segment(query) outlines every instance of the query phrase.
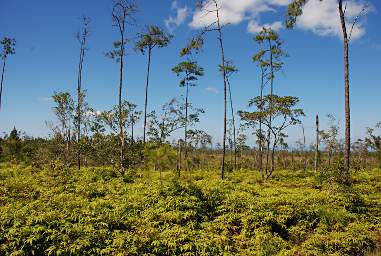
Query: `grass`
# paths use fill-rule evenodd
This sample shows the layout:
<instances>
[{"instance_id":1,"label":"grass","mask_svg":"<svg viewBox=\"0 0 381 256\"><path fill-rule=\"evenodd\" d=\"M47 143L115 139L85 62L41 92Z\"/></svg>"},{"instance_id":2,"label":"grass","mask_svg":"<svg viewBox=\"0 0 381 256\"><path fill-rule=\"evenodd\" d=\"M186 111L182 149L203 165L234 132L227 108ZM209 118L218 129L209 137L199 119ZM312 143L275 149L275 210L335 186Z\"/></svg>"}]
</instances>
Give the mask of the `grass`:
<instances>
[{"instance_id":1,"label":"grass","mask_svg":"<svg viewBox=\"0 0 381 256\"><path fill-rule=\"evenodd\" d=\"M320 173L297 171L277 171L272 180L262 183L256 171L243 170L228 174L227 180L221 181L218 172L202 170L184 174L179 181L171 171L163 172L162 183L157 172L136 171L133 177L119 177L109 168L88 168L80 171L62 168L54 169L37 169L27 166L12 166L3 164L0 169L0 255L283 255L377 255L381 241L381 171L377 169L353 173L353 188L343 188L330 179L322 179Z\"/></svg>"}]
</instances>

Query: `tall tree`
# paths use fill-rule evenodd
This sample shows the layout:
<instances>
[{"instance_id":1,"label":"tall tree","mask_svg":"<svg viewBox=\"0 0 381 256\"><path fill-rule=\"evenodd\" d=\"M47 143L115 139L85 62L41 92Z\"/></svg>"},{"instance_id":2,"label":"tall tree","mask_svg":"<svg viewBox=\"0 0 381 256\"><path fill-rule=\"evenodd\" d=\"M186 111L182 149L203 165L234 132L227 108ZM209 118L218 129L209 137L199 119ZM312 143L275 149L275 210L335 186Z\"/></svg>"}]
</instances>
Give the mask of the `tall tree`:
<instances>
[{"instance_id":1,"label":"tall tree","mask_svg":"<svg viewBox=\"0 0 381 256\"><path fill-rule=\"evenodd\" d=\"M196 5L201 11L205 13L204 16L208 15L212 15L213 22L209 24L203 29L202 34L213 31L217 32L217 37L219 44L221 63L219 66L222 71L223 79L224 101L224 116L223 135L222 150L223 152L221 164L221 179L225 179L225 166L226 150L227 128L227 92L228 94L227 87L227 75L225 67L226 63L226 58L225 53L223 31L223 26L221 12L221 5L220 1L216 0L198 0Z\"/></svg>"},{"instance_id":2,"label":"tall tree","mask_svg":"<svg viewBox=\"0 0 381 256\"><path fill-rule=\"evenodd\" d=\"M234 155L234 169L237 169L237 143L236 136L237 138L236 125L235 116L234 105L233 101L231 84L230 79L233 74L238 72L238 70L233 64L231 61L227 61L225 65L226 78L228 87L229 97L230 107L231 113L233 133L233 143ZM220 67L221 72L223 73L222 68L224 67Z\"/></svg>"},{"instance_id":3,"label":"tall tree","mask_svg":"<svg viewBox=\"0 0 381 256\"><path fill-rule=\"evenodd\" d=\"M368 5L365 5L357 17L352 21L352 25L350 30L348 30L348 23L351 22L347 20L346 15L347 5L343 6L344 0L337 0L338 4L338 11L340 19L340 23L342 31L344 48L344 78L345 84L344 89L345 93L345 134L344 157L344 167L343 171L341 175L342 183L348 185L350 184L350 175L349 171L350 167L351 134L350 121L350 103L349 62L349 44L354 27L358 21L361 16L365 13L368 8ZM310 0L294 0L288 5L286 24L288 28L292 28L295 24L298 16L302 15L304 5Z\"/></svg>"},{"instance_id":4,"label":"tall tree","mask_svg":"<svg viewBox=\"0 0 381 256\"><path fill-rule=\"evenodd\" d=\"M268 76L269 76L268 70L269 72L269 63L267 59L266 58L266 53L264 49L260 49L258 53L256 53L253 57L253 62L257 64L261 71L260 90L260 98L263 99L264 93L264 89L265 85L269 82ZM260 172L263 179L263 155L264 147L265 135L263 131L262 124L262 120L259 120L259 128L257 132L257 136L259 144L259 166ZM254 37L255 41L260 44L263 42L261 37Z\"/></svg>"},{"instance_id":5,"label":"tall tree","mask_svg":"<svg viewBox=\"0 0 381 256\"><path fill-rule=\"evenodd\" d=\"M2 48L2 52L0 53L0 57L3 61L2 73L0 87L0 111L1 109L2 104L3 84L5 71L6 63L7 58L11 55L13 55L16 53L15 50L16 40L14 39L5 37L0 43Z\"/></svg>"},{"instance_id":6,"label":"tall tree","mask_svg":"<svg viewBox=\"0 0 381 256\"><path fill-rule=\"evenodd\" d=\"M143 137L143 141L145 144L146 140L147 116L148 98L148 93L150 77L151 63L152 51L156 48L162 48L168 46L173 36L164 32L160 27L154 26L148 26L146 30L142 33L138 34L139 39L136 44L135 49L139 51L143 54L148 53L147 73L146 76L145 99L144 116Z\"/></svg>"},{"instance_id":7,"label":"tall tree","mask_svg":"<svg viewBox=\"0 0 381 256\"><path fill-rule=\"evenodd\" d=\"M76 126L77 132L77 142L79 145L81 138L81 123L83 114L82 107L84 100L85 95L82 90L82 83L83 67L85 55L88 36L89 36L89 29L90 19L85 16L82 19L82 27L78 33L77 33L76 37L80 45L79 63L78 68L77 92ZM77 154L77 168L80 169L81 167L81 152L80 147L78 147Z\"/></svg>"},{"instance_id":8,"label":"tall tree","mask_svg":"<svg viewBox=\"0 0 381 256\"><path fill-rule=\"evenodd\" d=\"M193 54L198 52L201 48L203 44L203 40L199 37L192 39L187 47L181 50L180 56L182 57L186 56L186 60L180 63L171 70L178 75L176 76L181 76L180 87L184 87L186 91L185 94L185 107L184 140L185 152L184 152L186 164L186 168L188 168L188 149L187 151L188 146L187 142L188 132L188 125L189 117L188 113L189 101L189 93L190 87L193 87L197 85L197 81L200 77L204 75L204 69L198 65L197 61L194 60Z\"/></svg>"},{"instance_id":9,"label":"tall tree","mask_svg":"<svg viewBox=\"0 0 381 256\"><path fill-rule=\"evenodd\" d=\"M274 95L274 86L275 74L282 69L284 64L282 59L288 55L283 51L282 47L283 41L280 39L278 34L270 28L264 28L256 35L255 40L261 47L260 51L254 56L254 61L258 62L258 63L261 68L262 75L261 84L261 98L263 98L263 88L266 84L270 85L269 97L270 115L266 117L269 118L268 122L271 128L273 119L271 112L272 104L271 100L273 99L272 95ZM272 134L270 129L268 127L266 142L267 140L266 165L266 169L273 169L274 167L268 165L273 163L270 158L270 146L272 138L271 139ZM260 140L265 137L261 130L262 130L261 126L264 120L259 120L260 126L260 133L259 131ZM257 106L261 107L264 105L259 105Z\"/></svg>"},{"instance_id":10,"label":"tall tree","mask_svg":"<svg viewBox=\"0 0 381 256\"><path fill-rule=\"evenodd\" d=\"M123 101L122 97L123 85L124 58L126 54L125 47L127 43L127 26L133 19L133 15L136 11L136 5L135 1L131 0L115 0L112 12L112 18L114 25L117 29L120 37L118 41L114 42L114 50L106 54L109 57L116 60L120 64L119 69L119 88L118 92L119 124L119 138L120 142L119 149L120 172L123 176L125 173L125 165L124 161L125 145L125 138L124 127L122 118L123 114Z\"/></svg>"}]
</instances>

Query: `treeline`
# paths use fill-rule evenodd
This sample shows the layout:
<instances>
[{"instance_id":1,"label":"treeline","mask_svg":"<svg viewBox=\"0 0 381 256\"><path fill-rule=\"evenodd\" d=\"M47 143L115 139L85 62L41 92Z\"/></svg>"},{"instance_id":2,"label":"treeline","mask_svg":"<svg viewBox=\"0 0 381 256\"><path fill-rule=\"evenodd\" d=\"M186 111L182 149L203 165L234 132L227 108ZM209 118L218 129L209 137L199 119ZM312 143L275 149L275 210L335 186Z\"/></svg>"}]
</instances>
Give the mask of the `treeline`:
<instances>
[{"instance_id":1,"label":"treeline","mask_svg":"<svg viewBox=\"0 0 381 256\"><path fill-rule=\"evenodd\" d=\"M86 167L95 166L113 166L117 172L119 159L118 150L119 141L117 133L105 133L102 129L83 136L79 144L73 136L70 140L65 140L61 134L56 134L50 138L33 138L14 129L0 140L0 158L2 162L10 162L15 164L24 163L40 168L47 166L55 168L59 166L76 167L78 150L80 151L82 165ZM197 130L189 130L188 157L186 162L184 156L184 141L166 140L162 143L159 138L149 136L145 147L141 137L132 139L130 131L129 137L126 141L125 166L128 171L149 169L158 171L163 170L179 171L181 164L189 170L215 170L219 168L223 151L219 143L213 145L211 136ZM305 145L302 139L297 142L295 147L289 147L285 145L275 152L274 163L274 169L283 170L305 170L314 169L315 163L315 144ZM368 128L368 136L352 144L352 170L375 168L381 168L381 131L375 136L375 129ZM319 153L318 168L322 170L337 170L343 167L343 141L336 135L337 127L332 125L327 131L321 131L322 137L321 145L322 149ZM260 169L261 161L261 153L258 147L251 147L247 145L247 135L240 133L236 151L234 150L232 137L228 136L227 171L233 171L235 167L235 153L237 153L236 168L241 169ZM142 159L146 160L142 164Z\"/></svg>"},{"instance_id":2,"label":"treeline","mask_svg":"<svg viewBox=\"0 0 381 256\"><path fill-rule=\"evenodd\" d=\"M252 110L235 110L232 95L233 75L239 71L227 56L224 46L224 26L221 22L220 2L215 0L197 2L197 8L214 17L212 22L199 31L180 51L181 62L173 67L172 72L179 77L179 86L184 89L182 96L177 96L163 105L161 109L149 112L149 93L152 52L170 44L173 37L158 26L151 25L136 35L137 40L133 41L133 48L147 57L147 70L145 87L144 104L142 108L124 98L122 93L126 77L124 76L127 48L131 41L131 24L136 22L134 16L137 10L136 2L131 0L115 0L111 16L118 38L113 44L113 50L105 55L118 63L118 94L117 103L112 109L101 111L94 110L86 100L86 91L82 85L87 53L91 22L89 18L83 18L82 29L76 34L80 49L76 95L65 92L56 92L53 96L56 121L47 123L51 131L50 139L21 138L16 128L1 141L2 159L25 161L38 165L61 163L66 166L94 166L111 165L123 175L129 170L141 168L174 169L180 175L182 170L189 170L197 168L221 168L221 176L223 180L226 171L239 168L258 168L264 180L270 178L276 168L308 169L329 168L333 166L341 172L342 183L350 184L349 168L351 163L353 168L363 168L376 165L381 166L381 139L376 130L368 128L367 137L354 143L350 139L350 124L348 51L350 36L346 26L351 25L345 18L341 0L338 4L344 37L345 100L345 141L338 139L339 127L333 116L329 116L330 120L329 130L324 131L319 128L319 117L316 123L316 140L312 150L307 149L303 126L303 138L297 149L289 147L287 143L287 129L302 125L301 118L305 116L304 111L298 107L300 99L293 96L277 96L277 75L285 65L284 58L289 56L283 48L283 41L273 29L264 27L254 38L259 50L252 58L260 72L258 88L253 88L253 95L260 95L249 99L248 105ZM212 137L197 126L205 110L192 104L189 96L191 88L197 85L197 80L205 74L204 68L198 65L197 60L209 35L214 35L218 40L217 56L222 59L217 68L223 79L224 105L224 122L222 143L218 147L212 148ZM286 18L286 26L292 29L306 1L294 0L289 6ZM15 53L15 39L6 38L1 43L3 47L2 59L4 60L3 73L7 57ZM136 136L136 125L143 122L143 134L142 138ZM250 135L256 138L256 145L253 149L246 145ZM181 139L173 141L173 135L183 131ZM365 7L354 22L352 28L364 13Z\"/></svg>"}]
</instances>

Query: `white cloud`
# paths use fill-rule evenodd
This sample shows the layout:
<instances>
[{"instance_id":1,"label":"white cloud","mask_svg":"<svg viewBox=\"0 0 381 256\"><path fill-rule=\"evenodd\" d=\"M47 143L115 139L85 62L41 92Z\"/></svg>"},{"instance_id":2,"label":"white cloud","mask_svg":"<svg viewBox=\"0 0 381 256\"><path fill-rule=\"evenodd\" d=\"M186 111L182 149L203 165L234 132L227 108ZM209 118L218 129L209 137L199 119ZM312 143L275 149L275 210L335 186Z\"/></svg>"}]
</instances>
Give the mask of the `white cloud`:
<instances>
[{"instance_id":1,"label":"white cloud","mask_svg":"<svg viewBox=\"0 0 381 256\"><path fill-rule=\"evenodd\" d=\"M208 92L215 94L219 94L219 90L217 88L213 87L207 87L205 90Z\"/></svg>"},{"instance_id":2,"label":"white cloud","mask_svg":"<svg viewBox=\"0 0 381 256\"><path fill-rule=\"evenodd\" d=\"M275 21L263 24L259 22L261 14L268 12L274 12L278 11L280 7L285 7L293 0L217 0L220 6L221 20L221 25L232 24L239 24L248 20L248 32L253 33L257 33L264 27L270 27L275 30L279 30L283 27L281 21ZM337 36L342 37L340 22L339 18L337 0L326 0L322 1L316 0L310 0L304 7L302 16L298 18L297 27L306 30L311 31L316 34L322 36ZM211 24L216 21L215 13L198 10L194 12L192 20L189 25L195 29L202 28ZM349 24L360 13L364 5L364 0L348 0L346 14ZM353 29L352 38L353 40L361 37L366 33L363 20L362 18ZM208 0L206 4L207 9L214 10L213 0ZM350 26L347 27L350 31Z\"/></svg>"},{"instance_id":3,"label":"white cloud","mask_svg":"<svg viewBox=\"0 0 381 256\"><path fill-rule=\"evenodd\" d=\"M305 6L303 10L303 14L299 18L297 22L297 27L302 29L311 31L316 34L322 36L337 36L342 38L342 32L340 22L337 0L326 0L322 1L316 0L310 0ZM351 0L347 2L346 16L348 24L351 24L356 17L360 14L364 6L364 3L355 0ZM366 31L363 23L361 19L354 28L352 35L352 40L360 38L364 35ZM348 30L350 30L352 26L348 26Z\"/></svg>"},{"instance_id":4,"label":"white cloud","mask_svg":"<svg viewBox=\"0 0 381 256\"><path fill-rule=\"evenodd\" d=\"M221 18L221 25L232 24L238 24L244 21L249 20L249 25L251 22L252 25L256 24L260 27L263 27L263 25L258 23L259 15L266 12L276 12L276 8L280 6L285 6L291 1L289 0L222 0L218 0L220 8ZM201 11L199 10L194 13L192 21L189 25L193 28L201 28L207 26L211 24L215 21L215 13L208 13L207 10ZM210 0L206 3L207 9L211 10L215 9L214 3ZM279 29L280 22L272 23ZM263 24L266 25L270 24Z\"/></svg>"},{"instance_id":5,"label":"white cloud","mask_svg":"<svg viewBox=\"0 0 381 256\"><path fill-rule=\"evenodd\" d=\"M174 16L170 16L166 19L164 20L166 28L170 31L172 32L182 24L186 19L189 15L189 11L187 6L181 7L179 7L177 1L173 1L172 4L171 9L176 11L176 15Z\"/></svg>"},{"instance_id":6,"label":"white cloud","mask_svg":"<svg viewBox=\"0 0 381 256\"><path fill-rule=\"evenodd\" d=\"M270 28L275 31L278 31L283 28L283 25L281 21L277 21L270 24L258 24L255 20L251 20L248 25L248 32L254 34L258 33L264 28Z\"/></svg>"}]
</instances>

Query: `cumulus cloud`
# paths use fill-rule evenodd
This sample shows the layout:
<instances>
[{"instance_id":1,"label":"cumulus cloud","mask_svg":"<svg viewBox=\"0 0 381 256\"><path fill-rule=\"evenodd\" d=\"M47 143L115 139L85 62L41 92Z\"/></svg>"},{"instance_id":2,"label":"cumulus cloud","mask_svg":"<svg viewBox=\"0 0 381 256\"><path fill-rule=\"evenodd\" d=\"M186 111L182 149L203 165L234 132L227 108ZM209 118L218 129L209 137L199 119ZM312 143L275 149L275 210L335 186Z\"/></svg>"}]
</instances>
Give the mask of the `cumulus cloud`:
<instances>
[{"instance_id":1,"label":"cumulus cloud","mask_svg":"<svg viewBox=\"0 0 381 256\"><path fill-rule=\"evenodd\" d=\"M219 94L219 90L217 88L213 87L207 87L205 90L208 92L215 94Z\"/></svg>"},{"instance_id":2,"label":"cumulus cloud","mask_svg":"<svg viewBox=\"0 0 381 256\"><path fill-rule=\"evenodd\" d=\"M264 28L270 29L268 28L270 28L275 31L279 31L283 26L282 22L278 21L274 22L270 24L260 24L254 20L251 20L248 25L248 32L254 34L258 33Z\"/></svg>"},{"instance_id":3,"label":"cumulus cloud","mask_svg":"<svg viewBox=\"0 0 381 256\"><path fill-rule=\"evenodd\" d=\"M264 27L271 28L275 30L280 30L283 26L281 21L275 21L268 23L260 23L260 15L267 12L278 12L280 7L285 7L293 0L218 0L221 16L221 25L231 24L233 25L248 21L248 33L257 33ZM301 29L311 31L320 36L337 36L342 37L341 29L338 10L337 0L326 0L322 1L316 0L310 0L304 7L302 16L298 18L297 27ZM209 25L215 23L215 13L208 12L208 10L196 10L193 15L192 20L189 24L191 28L198 29ZM363 0L348 0L346 14L348 23L351 23L361 12L364 6ZM361 37L366 33L363 18L354 28L352 34L352 40L357 39ZM215 7L212 0L208 0L206 4L207 9L213 10ZM372 11L372 8L367 9Z\"/></svg>"},{"instance_id":4,"label":"cumulus cloud","mask_svg":"<svg viewBox=\"0 0 381 256\"><path fill-rule=\"evenodd\" d=\"M189 15L189 10L187 6L181 7L180 8L177 2L178 1L173 1L172 4L171 9L175 11L176 13L176 15L174 16L170 16L166 19L164 20L166 28L170 31L172 32L182 24L186 19Z\"/></svg>"},{"instance_id":5,"label":"cumulus cloud","mask_svg":"<svg viewBox=\"0 0 381 256\"><path fill-rule=\"evenodd\" d=\"M303 13L297 22L297 27L304 30L308 30L318 35L323 36L337 36L342 38L342 32L340 22L337 0L327 0L321 1L315 0L311 0L304 6ZM346 16L348 24L351 24L356 17L361 13L365 3L353 0L352 0L347 2ZM352 35L352 40L360 38L364 35L366 31L364 25L362 18L356 25L353 30ZM371 7L367 10L370 11Z\"/></svg>"},{"instance_id":6,"label":"cumulus cloud","mask_svg":"<svg viewBox=\"0 0 381 256\"><path fill-rule=\"evenodd\" d=\"M218 0L220 8L221 18L221 25L232 24L238 24L244 21L249 21L249 31L253 31L256 30L254 24L258 27L268 26L270 24L259 24L258 20L261 13L270 12L276 12L276 9L281 6L285 6L290 3L290 0L222 0ZM215 13L208 13L208 10L199 10L194 13L191 23L189 25L193 28L201 28L211 24L215 21ZM214 8L212 1L206 3L207 9L213 10ZM274 23L275 28L280 29L281 21Z\"/></svg>"}]
</instances>

